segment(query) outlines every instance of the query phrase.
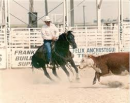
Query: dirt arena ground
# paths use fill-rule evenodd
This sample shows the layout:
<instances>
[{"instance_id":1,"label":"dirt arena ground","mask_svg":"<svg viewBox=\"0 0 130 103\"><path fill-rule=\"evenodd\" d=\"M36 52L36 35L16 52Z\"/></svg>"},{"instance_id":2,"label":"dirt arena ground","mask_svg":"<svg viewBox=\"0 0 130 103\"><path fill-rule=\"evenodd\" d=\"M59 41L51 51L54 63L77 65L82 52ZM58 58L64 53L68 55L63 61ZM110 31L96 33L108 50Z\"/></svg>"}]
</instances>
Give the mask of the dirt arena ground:
<instances>
[{"instance_id":1,"label":"dirt arena ground","mask_svg":"<svg viewBox=\"0 0 130 103\"><path fill-rule=\"evenodd\" d=\"M73 79L74 79L72 83L69 82L64 72L60 69L57 70L58 74L61 79L60 81L52 75L50 68L49 70L48 70L52 78L54 78L56 82L52 82L50 81L44 76L43 71L35 69L33 73L30 68L28 68L24 69L0 70L0 103L130 103L129 98L129 75L123 76L114 76L116 75L101 77L101 83L98 83L98 82L94 85L92 85L92 83L94 75L94 70L91 68L87 68L84 70L80 70L80 82L76 82L74 77ZM73 76L72 72L70 76Z\"/></svg>"}]
</instances>

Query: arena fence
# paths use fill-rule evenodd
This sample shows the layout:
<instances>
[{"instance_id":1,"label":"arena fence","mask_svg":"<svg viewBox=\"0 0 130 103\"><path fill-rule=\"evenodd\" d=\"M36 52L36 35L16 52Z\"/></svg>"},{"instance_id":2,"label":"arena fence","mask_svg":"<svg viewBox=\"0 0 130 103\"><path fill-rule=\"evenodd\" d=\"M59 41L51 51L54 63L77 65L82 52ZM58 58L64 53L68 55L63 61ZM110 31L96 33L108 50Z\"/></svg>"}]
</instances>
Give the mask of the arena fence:
<instances>
[{"instance_id":1,"label":"arena fence","mask_svg":"<svg viewBox=\"0 0 130 103\"><path fill-rule=\"evenodd\" d=\"M7 52L6 54L7 50L6 52L7 48L6 50L7 46L6 44L7 38L5 34L5 29L4 28L0 28L0 70L2 68L6 68L6 64L7 60L6 61L7 58L7 54L6 56Z\"/></svg>"},{"instance_id":2,"label":"arena fence","mask_svg":"<svg viewBox=\"0 0 130 103\"><path fill-rule=\"evenodd\" d=\"M74 61L76 62L77 66L85 53L89 54L98 55L99 55L112 52L127 51L129 51L129 46L130 42L129 38L130 34L128 25L125 25L124 28L126 28L122 33L122 40L119 40L118 29L118 27L116 26L103 26L99 29L96 28L98 27L91 26L93 27L81 28L71 28L72 31L75 36L75 38L78 48L73 50L70 46L70 50L74 53ZM11 28L10 33L8 44L8 51L7 56L8 54L8 60L7 58L8 64L8 68L14 68L27 67L31 67L31 56L34 54L38 47L42 45L43 43L43 41L41 35L41 29L39 28ZM0 53L0 58L5 58L2 56L6 55L7 54L3 54L1 53L6 53L5 51L1 52ZM7 68L7 66L0 62L0 68L4 68L3 67ZM63 28L59 28L60 34L63 33ZM4 34L1 33L3 32L0 32L0 33L3 37L0 36L0 40L2 38L4 37ZM3 42L4 44L1 44L0 46L1 47L3 47L1 45L5 45L5 43ZM2 50L0 47L0 51ZM5 41L4 39L1 40ZM7 49L3 49L4 50L6 50Z\"/></svg>"}]
</instances>

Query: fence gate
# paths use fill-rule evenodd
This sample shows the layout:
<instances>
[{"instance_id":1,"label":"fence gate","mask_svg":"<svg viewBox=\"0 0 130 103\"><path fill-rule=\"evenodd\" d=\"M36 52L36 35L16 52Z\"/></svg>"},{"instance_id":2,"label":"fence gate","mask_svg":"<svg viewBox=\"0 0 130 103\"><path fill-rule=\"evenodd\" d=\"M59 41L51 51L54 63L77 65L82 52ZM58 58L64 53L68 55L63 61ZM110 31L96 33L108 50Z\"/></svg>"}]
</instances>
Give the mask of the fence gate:
<instances>
[{"instance_id":1,"label":"fence gate","mask_svg":"<svg viewBox=\"0 0 130 103\"><path fill-rule=\"evenodd\" d=\"M7 39L6 35L5 30L4 28L0 28L0 69L5 69L7 65L6 64L8 60L6 60L7 56L6 53L7 55L6 51L7 53L6 48L7 44L6 43Z\"/></svg>"}]
</instances>

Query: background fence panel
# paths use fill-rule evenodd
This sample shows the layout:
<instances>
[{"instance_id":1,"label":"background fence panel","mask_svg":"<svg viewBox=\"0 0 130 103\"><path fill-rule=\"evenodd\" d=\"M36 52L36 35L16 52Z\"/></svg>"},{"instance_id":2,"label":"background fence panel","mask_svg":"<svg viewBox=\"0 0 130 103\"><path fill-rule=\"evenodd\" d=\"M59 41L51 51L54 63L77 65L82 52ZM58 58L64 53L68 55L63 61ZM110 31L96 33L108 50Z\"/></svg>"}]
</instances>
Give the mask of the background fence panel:
<instances>
[{"instance_id":1,"label":"background fence panel","mask_svg":"<svg viewBox=\"0 0 130 103\"><path fill-rule=\"evenodd\" d=\"M88 53L89 54L99 55L112 52L116 52L120 51L118 49L119 44L118 41L118 30L117 28L109 27L101 27L101 28L100 32L96 27L90 27L83 29L71 28L75 37L75 38L78 48L74 49L74 50L70 48L70 49L74 54L75 55L74 60L76 63L78 65L82 58L84 54ZM41 29L39 28L12 28L11 30L10 39L9 46L10 44L11 54L11 68L26 67L31 67L31 56L34 54L38 47L42 45L43 43L43 41L41 35ZM63 29L61 28L59 28L61 35Z\"/></svg>"},{"instance_id":2,"label":"background fence panel","mask_svg":"<svg viewBox=\"0 0 130 103\"><path fill-rule=\"evenodd\" d=\"M6 43L7 39L6 41L5 29L4 28L0 28L0 69L2 69L6 68L6 61L7 63L6 56L7 58L6 51Z\"/></svg>"}]
</instances>

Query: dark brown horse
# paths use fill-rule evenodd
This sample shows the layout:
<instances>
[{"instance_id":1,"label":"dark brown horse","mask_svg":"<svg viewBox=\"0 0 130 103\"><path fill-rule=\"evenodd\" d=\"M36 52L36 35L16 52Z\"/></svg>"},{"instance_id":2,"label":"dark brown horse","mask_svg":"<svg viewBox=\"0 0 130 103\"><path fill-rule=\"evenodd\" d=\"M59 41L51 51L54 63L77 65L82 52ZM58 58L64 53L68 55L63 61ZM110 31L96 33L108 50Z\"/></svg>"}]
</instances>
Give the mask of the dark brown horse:
<instances>
[{"instance_id":1,"label":"dark brown horse","mask_svg":"<svg viewBox=\"0 0 130 103\"><path fill-rule=\"evenodd\" d=\"M79 79L78 73L78 69L75 64L73 60L72 54L69 50L69 46L70 44L73 48L73 49L77 48L77 46L75 42L74 36L71 31L66 32L68 33L64 33L60 35L58 39L55 43L53 48L52 49L52 56L53 66L52 71L55 76L59 78L56 71L56 65L59 65L64 71L68 77L69 79L70 75L66 67L66 66L68 63L68 61L75 70L76 74L76 79ZM53 80L48 73L46 67L47 61L46 57L46 53L44 51L44 45L38 48L38 49L32 57L32 66L34 66L36 68L42 68L44 72L45 76L51 80Z\"/></svg>"}]
</instances>

